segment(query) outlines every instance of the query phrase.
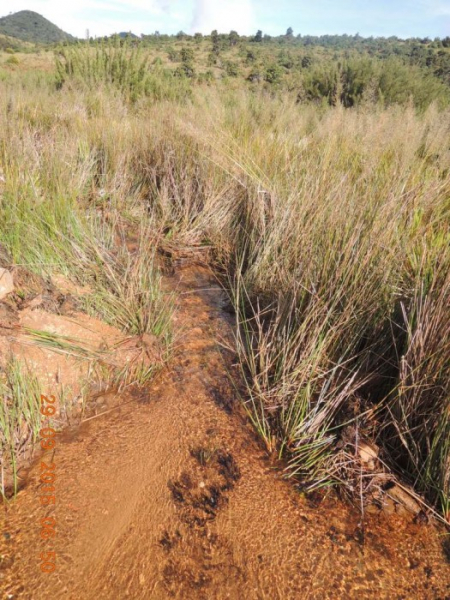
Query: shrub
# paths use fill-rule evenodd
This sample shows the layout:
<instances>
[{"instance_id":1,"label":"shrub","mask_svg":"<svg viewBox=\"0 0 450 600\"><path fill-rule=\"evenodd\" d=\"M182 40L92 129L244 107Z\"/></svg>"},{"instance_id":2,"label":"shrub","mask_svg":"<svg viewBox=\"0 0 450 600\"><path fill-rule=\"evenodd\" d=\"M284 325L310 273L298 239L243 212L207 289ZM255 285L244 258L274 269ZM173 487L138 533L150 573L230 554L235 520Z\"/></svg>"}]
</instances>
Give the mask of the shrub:
<instances>
[{"instance_id":1,"label":"shrub","mask_svg":"<svg viewBox=\"0 0 450 600\"><path fill-rule=\"evenodd\" d=\"M167 54L168 57L171 62L178 62L181 60L181 56L180 53L174 48L172 47L168 49Z\"/></svg>"},{"instance_id":2,"label":"shrub","mask_svg":"<svg viewBox=\"0 0 450 600\"><path fill-rule=\"evenodd\" d=\"M100 86L118 90L128 100L133 102L142 97L152 97L156 100L166 99L181 100L188 98L190 91L186 86L181 84L175 85L172 73L163 69L156 64L151 71L148 65L148 58L140 48L130 48L127 44L120 46L116 42L112 44L101 44L94 49L84 46L74 46L60 49L57 54L57 65L56 84L59 89L68 81L96 90ZM184 65L176 73L190 77L194 74L188 66Z\"/></svg>"},{"instance_id":3,"label":"shrub","mask_svg":"<svg viewBox=\"0 0 450 600\"><path fill-rule=\"evenodd\" d=\"M275 84L280 82L283 76L284 72L283 68L278 64L274 63L274 64L268 66L265 71L264 78L268 83Z\"/></svg>"},{"instance_id":4,"label":"shrub","mask_svg":"<svg viewBox=\"0 0 450 600\"><path fill-rule=\"evenodd\" d=\"M228 76L233 77L238 77L240 73L239 67L238 64L232 61L228 61L225 66L226 72Z\"/></svg>"},{"instance_id":5,"label":"shrub","mask_svg":"<svg viewBox=\"0 0 450 600\"><path fill-rule=\"evenodd\" d=\"M191 63L194 61L195 57L194 51L192 48L188 47L183 47L181 50L180 55L182 62L187 63Z\"/></svg>"},{"instance_id":6,"label":"shrub","mask_svg":"<svg viewBox=\"0 0 450 600\"><path fill-rule=\"evenodd\" d=\"M187 78L189 79L194 77L195 75L195 71L192 65L188 63L183 63L182 65L177 68L174 72L174 76L178 78Z\"/></svg>"},{"instance_id":7,"label":"shrub","mask_svg":"<svg viewBox=\"0 0 450 600\"><path fill-rule=\"evenodd\" d=\"M338 99L338 92L340 77L339 71L337 65L333 63L327 63L314 66L304 74L303 85L307 100L318 101L326 100L330 106L335 106Z\"/></svg>"}]
</instances>

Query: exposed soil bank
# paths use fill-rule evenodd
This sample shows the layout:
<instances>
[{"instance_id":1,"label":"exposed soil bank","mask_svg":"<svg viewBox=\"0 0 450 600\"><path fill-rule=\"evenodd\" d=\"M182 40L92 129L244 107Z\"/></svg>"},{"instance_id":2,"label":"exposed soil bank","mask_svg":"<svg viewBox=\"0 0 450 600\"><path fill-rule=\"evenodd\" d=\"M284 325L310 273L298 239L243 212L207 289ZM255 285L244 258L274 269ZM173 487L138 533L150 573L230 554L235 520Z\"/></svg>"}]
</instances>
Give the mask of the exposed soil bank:
<instances>
[{"instance_id":1,"label":"exposed soil bank","mask_svg":"<svg viewBox=\"0 0 450 600\"><path fill-rule=\"evenodd\" d=\"M41 540L39 520L46 514L38 499L38 464L31 471L29 482L15 502L4 508L0 549L0 587L4 598L43 600L49 598L112 600L117 598L202 600L364 598L442 599L450 597L450 570L440 534L434 527L413 523L412 518L383 514L367 516L365 546L361 545L358 533L359 515L332 498L316 504L302 498L274 469L242 414L226 374L232 368L232 359L217 342L232 331L222 308L223 296L205 269L179 272L180 300L176 326L183 331L170 370L139 397L123 397L123 406L60 437L54 457L57 471L56 541ZM57 571L51 575L39 571L39 553L53 548L57 552Z\"/></svg>"}]
</instances>

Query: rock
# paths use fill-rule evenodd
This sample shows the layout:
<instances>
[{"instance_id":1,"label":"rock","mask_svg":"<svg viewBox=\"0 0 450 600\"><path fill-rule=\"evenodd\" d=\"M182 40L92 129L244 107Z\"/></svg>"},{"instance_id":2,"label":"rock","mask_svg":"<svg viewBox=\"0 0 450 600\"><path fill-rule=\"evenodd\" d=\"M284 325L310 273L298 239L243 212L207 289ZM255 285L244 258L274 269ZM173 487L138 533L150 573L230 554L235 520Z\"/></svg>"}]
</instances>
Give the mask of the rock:
<instances>
[{"instance_id":1,"label":"rock","mask_svg":"<svg viewBox=\"0 0 450 600\"><path fill-rule=\"evenodd\" d=\"M8 294L14 291L14 285L13 278L10 272L6 269L0 267L0 300L4 299Z\"/></svg>"}]
</instances>

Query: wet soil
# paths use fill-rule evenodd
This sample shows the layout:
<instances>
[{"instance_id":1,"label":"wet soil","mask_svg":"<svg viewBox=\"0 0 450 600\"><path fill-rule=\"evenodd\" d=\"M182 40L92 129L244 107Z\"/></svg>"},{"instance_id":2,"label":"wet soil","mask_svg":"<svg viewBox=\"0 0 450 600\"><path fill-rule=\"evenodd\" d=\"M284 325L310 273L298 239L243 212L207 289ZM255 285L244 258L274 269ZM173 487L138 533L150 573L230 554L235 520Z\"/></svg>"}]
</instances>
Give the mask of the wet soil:
<instances>
[{"instance_id":1,"label":"wet soil","mask_svg":"<svg viewBox=\"0 0 450 600\"><path fill-rule=\"evenodd\" d=\"M303 498L281 475L281 470L267 456L244 415L227 373L238 381L233 355L219 341L229 339L232 326L224 310L224 297L206 269L183 269L176 274L179 303L175 327L182 332L170 367L146 391L122 396L120 407L59 436L53 458L57 472L56 505L52 512L39 505L39 462L31 469L27 484L14 502L3 506L0 543L0 587L2 598L43 600L49 598L110 600L114 599L255 600L322 599L326 598L441 599L450 598L449 546L441 530L407 516L376 514L366 516L364 545L360 533L360 514L332 497ZM39 520L48 513L57 519L56 539L41 540ZM56 550L56 572L49 574L40 572L40 552Z\"/></svg>"}]
</instances>

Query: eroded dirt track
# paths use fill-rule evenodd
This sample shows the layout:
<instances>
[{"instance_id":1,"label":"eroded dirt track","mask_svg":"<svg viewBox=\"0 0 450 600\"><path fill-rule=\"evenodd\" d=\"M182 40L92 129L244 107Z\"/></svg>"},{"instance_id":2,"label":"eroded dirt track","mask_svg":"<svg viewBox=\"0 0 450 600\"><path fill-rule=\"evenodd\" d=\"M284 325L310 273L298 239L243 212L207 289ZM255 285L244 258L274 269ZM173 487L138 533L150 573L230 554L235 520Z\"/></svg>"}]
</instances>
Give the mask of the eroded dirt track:
<instances>
[{"instance_id":1,"label":"eroded dirt track","mask_svg":"<svg viewBox=\"0 0 450 600\"><path fill-rule=\"evenodd\" d=\"M33 468L27 485L3 513L0 573L0 588L5 598L42 600L52 598L111 600L126 598L137 599L233 600L353 598L404 598L439 599L450 598L450 569L437 531L396 515L369 516L364 548L357 538L358 514L329 499L316 506L301 497L280 475L266 456L240 410L226 374L232 368L232 357L221 348L217 339L228 336L231 328L221 307L223 296L205 268L180 273L177 327L183 330L170 371L158 379L151 388L137 398L123 397L121 407L60 437L54 458L58 472L56 514L58 529L55 543L40 540L39 520L45 513L38 500L38 467ZM57 551L57 573L45 575L39 571L39 552L51 548Z\"/></svg>"}]
</instances>

